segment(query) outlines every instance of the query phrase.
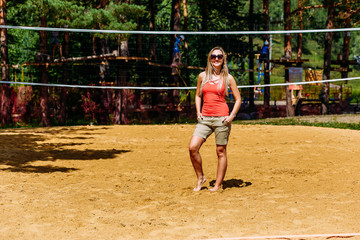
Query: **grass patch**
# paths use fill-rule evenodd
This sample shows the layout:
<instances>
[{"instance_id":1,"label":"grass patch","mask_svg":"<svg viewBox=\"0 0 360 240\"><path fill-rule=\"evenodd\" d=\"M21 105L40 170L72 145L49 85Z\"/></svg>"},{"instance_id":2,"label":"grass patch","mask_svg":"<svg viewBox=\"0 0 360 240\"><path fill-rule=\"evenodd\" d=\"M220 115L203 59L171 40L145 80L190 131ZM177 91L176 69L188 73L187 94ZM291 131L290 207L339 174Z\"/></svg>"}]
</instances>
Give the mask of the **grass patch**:
<instances>
[{"instance_id":1,"label":"grass patch","mask_svg":"<svg viewBox=\"0 0 360 240\"><path fill-rule=\"evenodd\" d=\"M319 127L334 128L343 129L360 130L360 123L350 123L334 121L320 122L312 122L308 121L298 118L275 118L273 119L250 120L242 121L234 121L235 124L248 125L289 125L310 126Z\"/></svg>"}]
</instances>

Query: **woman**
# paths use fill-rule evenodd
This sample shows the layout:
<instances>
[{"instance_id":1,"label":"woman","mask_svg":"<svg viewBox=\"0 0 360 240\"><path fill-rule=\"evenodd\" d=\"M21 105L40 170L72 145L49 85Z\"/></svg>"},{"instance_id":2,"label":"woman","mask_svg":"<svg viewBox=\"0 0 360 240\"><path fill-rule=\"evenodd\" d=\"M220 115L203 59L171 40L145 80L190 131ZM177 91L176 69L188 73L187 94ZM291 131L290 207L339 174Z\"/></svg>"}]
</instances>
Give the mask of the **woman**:
<instances>
[{"instance_id":1,"label":"woman","mask_svg":"<svg viewBox=\"0 0 360 240\"><path fill-rule=\"evenodd\" d=\"M220 47L215 47L209 52L205 71L200 73L198 77L195 101L198 123L189 144L189 148L190 158L197 177L197 184L193 191L200 191L202 186L206 181L202 167L202 159L199 151L202 145L211 134L215 131L216 147L218 161L216 181L214 187L209 190L214 192L221 188L227 167L227 156L226 149L232 121L240 108L241 100L240 94L234 79L228 72L225 51ZM228 95L228 88L230 88L235 99L235 103L230 115L228 106L225 100L225 95ZM201 98L203 95L203 105L201 110Z\"/></svg>"}]
</instances>

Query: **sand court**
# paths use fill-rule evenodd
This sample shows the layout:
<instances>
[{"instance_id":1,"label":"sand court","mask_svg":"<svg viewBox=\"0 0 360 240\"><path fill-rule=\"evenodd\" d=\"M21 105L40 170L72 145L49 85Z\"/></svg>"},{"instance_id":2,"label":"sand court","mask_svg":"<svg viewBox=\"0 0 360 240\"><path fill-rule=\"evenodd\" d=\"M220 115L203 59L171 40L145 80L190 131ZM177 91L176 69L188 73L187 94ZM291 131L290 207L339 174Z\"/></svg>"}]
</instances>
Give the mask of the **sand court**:
<instances>
[{"instance_id":1,"label":"sand court","mask_svg":"<svg viewBox=\"0 0 360 240\"><path fill-rule=\"evenodd\" d=\"M188 143L196 125L95 126L62 127L0 130L0 222L0 239L208 239L231 238L253 236L303 235L360 232L360 131L298 126L233 125L228 148L228 169L222 191L214 193L207 191L215 181L217 161L214 136L210 137L201 150L207 180L202 191L192 192L197 180L188 155ZM329 239L328 237L303 237L294 239ZM348 239L360 239L360 236L353 236ZM336 235L332 239L345 239Z\"/></svg>"}]
</instances>

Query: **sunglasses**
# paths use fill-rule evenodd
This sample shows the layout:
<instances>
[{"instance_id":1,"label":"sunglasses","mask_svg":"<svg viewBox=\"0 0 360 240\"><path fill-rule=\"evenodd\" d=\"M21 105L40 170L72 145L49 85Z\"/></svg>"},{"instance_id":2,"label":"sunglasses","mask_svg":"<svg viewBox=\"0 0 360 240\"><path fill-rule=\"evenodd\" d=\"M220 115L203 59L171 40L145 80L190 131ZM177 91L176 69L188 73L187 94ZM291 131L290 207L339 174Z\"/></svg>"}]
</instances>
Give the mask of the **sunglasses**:
<instances>
[{"instance_id":1,"label":"sunglasses","mask_svg":"<svg viewBox=\"0 0 360 240\"><path fill-rule=\"evenodd\" d=\"M223 55L222 54L216 55L212 54L211 57L211 59L215 59L218 58L219 60L223 59Z\"/></svg>"}]
</instances>

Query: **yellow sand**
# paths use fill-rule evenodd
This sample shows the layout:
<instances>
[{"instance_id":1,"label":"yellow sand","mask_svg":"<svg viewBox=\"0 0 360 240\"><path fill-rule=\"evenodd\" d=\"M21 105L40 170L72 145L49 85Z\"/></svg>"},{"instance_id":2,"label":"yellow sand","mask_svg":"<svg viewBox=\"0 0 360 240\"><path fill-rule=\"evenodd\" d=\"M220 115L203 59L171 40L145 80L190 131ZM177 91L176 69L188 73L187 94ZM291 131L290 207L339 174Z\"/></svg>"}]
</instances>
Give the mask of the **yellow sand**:
<instances>
[{"instance_id":1,"label":"yellow sand","mask_svg":"<svg viewBox=\"0 0 360 240\"><path fill-rule=\"evenodd\" d=\"M212 194L206 189L196 193L192 191L197 180L188 156L188 142L196 125L98 126L65 127L0 130L0 239L72 239L191 239L230 238L252 236L352 233L360 232L360 131L298 126L243 126L234 124L228 147L229 164L223 191ZM204 145L201 151L204 163L204 170L208 180L204 186L209 189L209 184L215 180L217 160L213 135ZM355 236L351 240L360 238Z\"/></svg>"}]
</instances>

